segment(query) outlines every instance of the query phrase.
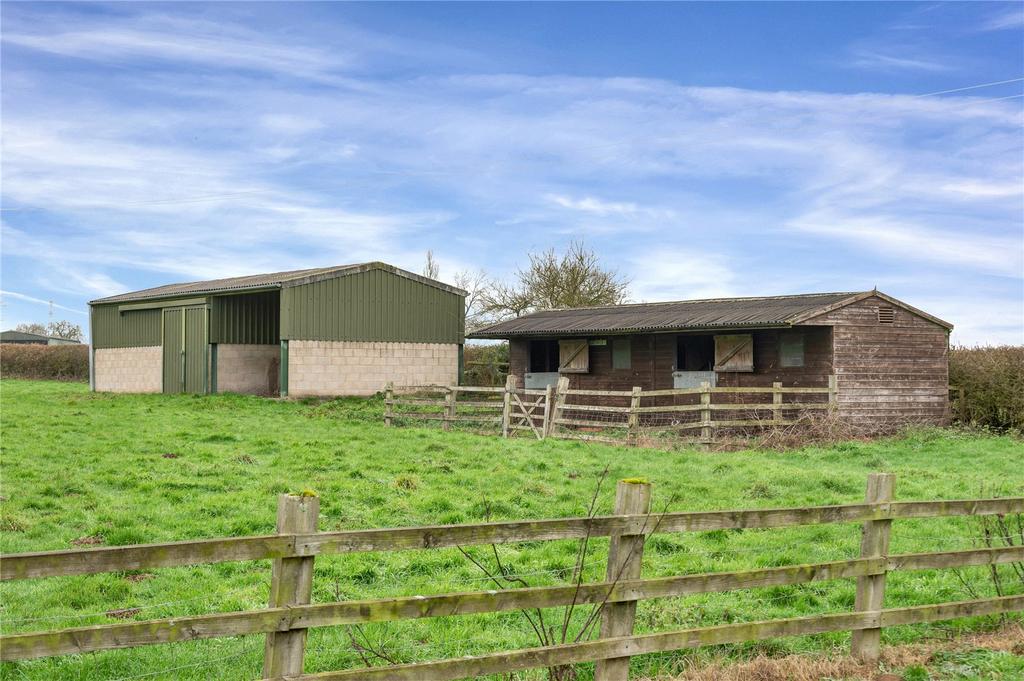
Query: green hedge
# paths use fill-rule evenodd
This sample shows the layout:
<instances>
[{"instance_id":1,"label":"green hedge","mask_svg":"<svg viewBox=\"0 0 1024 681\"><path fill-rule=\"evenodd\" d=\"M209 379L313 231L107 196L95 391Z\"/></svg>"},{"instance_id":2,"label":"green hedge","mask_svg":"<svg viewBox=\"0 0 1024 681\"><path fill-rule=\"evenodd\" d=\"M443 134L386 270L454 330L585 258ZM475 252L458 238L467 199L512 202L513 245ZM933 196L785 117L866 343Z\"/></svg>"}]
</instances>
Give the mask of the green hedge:
<instances>
[{"instance_id":1,"label":"green hedge","mask_svg":"<svg viewBox=\"0 0 1024 681\"><path fill-rule=\"evenodd\" d=\"M953 418L967 425L984 426L1000 430L1024 430L1024 346L1007 346L961 347L951 347L949 362L950 386L954 389Z\"/></svg>"},{"instance_id":2,"label":"green hedge","mask_svg":"<svg viewBox=\"0 0 1024 681\"><path fill-rule=\"evenodd\" d=\"M470 386L503 386L509 369L509 347L507 342L492 344L464 344L463 369L463 384Z\"/></svg>"},{"instance_id":3,"label":"green hedge","mask_svg":"<svg viewBox=\"0 0 1024 681\"><path fill-rule=\"evenodd\" d=\"M7 378L17 378L74 381L87 381L89 377L89 346L84 344L64 345L4 344L0 346L0 376Z\"/></svg>"}]
</instances>

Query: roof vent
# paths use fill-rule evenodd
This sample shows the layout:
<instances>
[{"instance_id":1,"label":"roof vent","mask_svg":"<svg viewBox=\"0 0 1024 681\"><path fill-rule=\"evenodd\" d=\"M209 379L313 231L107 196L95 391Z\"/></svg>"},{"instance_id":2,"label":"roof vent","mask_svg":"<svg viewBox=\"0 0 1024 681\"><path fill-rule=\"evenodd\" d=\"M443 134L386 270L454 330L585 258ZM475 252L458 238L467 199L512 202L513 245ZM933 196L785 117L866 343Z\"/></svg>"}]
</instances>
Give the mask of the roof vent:
<instances>
[{"instance_id":1,"label":"roof vent","mask_svg":"<svg viewBox=\"0 0 1024 681\"><path fill-rule=\"evenodd\" d=\"M894 324L895 312L894 307L879 307L877 310L877 319L879 324Z\"/></svg>"}]
</instances>

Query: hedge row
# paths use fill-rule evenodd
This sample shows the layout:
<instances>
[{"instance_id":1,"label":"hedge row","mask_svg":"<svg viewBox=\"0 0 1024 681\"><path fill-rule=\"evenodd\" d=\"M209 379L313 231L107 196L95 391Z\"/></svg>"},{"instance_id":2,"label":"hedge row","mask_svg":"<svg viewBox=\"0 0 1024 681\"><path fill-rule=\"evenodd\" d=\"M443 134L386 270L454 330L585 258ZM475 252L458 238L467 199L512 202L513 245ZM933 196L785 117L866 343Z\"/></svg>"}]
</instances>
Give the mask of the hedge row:
<instances>
[{"instance_id":1,"label":"hedge row","mask_svg":"<svg viewBox=\"0 0 1024 681\"><path fill-rule=\"evenodd\" d=\"M89 346L84 344L70 345L0 344L0 376L7 378L17 378L74 381L87 381L89 377Z\"/></svg>"},{"instance_id":2,"label":"hedge row","mask_svg":"<svg viewBox=\"0 0 1024 681\"><path fill-rule=\"evenodd\" d=\"M953 415L955 419L967 425L985 426L1001 430L1024 430L1024 346L990 346L986 347L951 347L949 362L949 380L953 393Z\"/></svg>"}]
</instances>

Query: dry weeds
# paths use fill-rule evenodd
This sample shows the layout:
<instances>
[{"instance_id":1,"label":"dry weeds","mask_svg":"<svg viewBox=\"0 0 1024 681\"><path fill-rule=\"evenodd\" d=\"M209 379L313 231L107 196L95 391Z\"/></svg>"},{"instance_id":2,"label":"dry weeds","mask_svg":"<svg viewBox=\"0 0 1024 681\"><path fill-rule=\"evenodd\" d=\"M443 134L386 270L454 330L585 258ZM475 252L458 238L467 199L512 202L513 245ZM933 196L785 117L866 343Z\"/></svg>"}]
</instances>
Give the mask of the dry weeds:
<instances>
[{"instance_id":1,"label":"dry weeds","mask_svg":"<svg viewBox=\"0 0 1024 681\"><path fill-rule=\"evenodd\" d=\"M849 656L835 657L828 656L792 655L776 658L760 656L747 661L732 663L721 661L695 666L676 676L659 676L656 681L820 681L827 679L850 681L882 681L890 678L903 679L896 671L914 665L927 665L937 652L958 651L982 649L1024 654L1024 625L1008 625L996 631L959 636L955 639L917 644L883 647L881 663L877 668L860 664Z\"/></svg>"}]
</instances>

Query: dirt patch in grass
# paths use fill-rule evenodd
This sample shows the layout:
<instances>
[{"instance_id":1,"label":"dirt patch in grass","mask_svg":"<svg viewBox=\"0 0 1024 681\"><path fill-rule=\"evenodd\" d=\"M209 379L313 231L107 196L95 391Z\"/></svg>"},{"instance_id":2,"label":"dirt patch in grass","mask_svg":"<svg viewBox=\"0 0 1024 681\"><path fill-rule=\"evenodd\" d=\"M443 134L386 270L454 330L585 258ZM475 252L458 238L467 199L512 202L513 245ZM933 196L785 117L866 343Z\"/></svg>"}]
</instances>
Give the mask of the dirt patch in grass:
<instances>
[{"instance_id":1,"label":"dirt patch in grass","mask_svg":"<svg viewBox=\"0 0 1024 681\"><path fill-rule=\"evenodd\" d=\"M105 540L103 537L94 535L90 535L86 536L80 537L71 540L70 544L76 547L91 546L103 544Z\"/></svg>"},{"instance_id":2,"label":"dirt patch in grass","mask_svg":"<svg viewBox=\"0 0 1024 681\"><path fill-rule=\"evenodd\" d=\"M127 609L121 609L108 611L105 613L107 617L124 620L133 618L141 612L141 608L129 608Z\"/></svg>"},{"instance_id":3,"label":"dirt patch in grass","mask_svg":"<svg viewBox=\"0 0 1024 681\"><path fill-rule=\"evenodd\" d=\"M124 580L131 582L136 583L152 579L156 577L155 573L133 573L125 575Z\"/></svg>"},{"instance_id":4,"label":"dirt patch in grass","mask_svg":"<svg viewBox=\"0 0 1024 681\"><path fill-rule=\"evenodd\" d=\"M1004 675L971 676L965 665L956 665L957 676L944 676L944 669L949 667L950 660L973 653L990 654L1007 653L1017 657L1024 656L1024 628L1020 625L1007 625L996 631L964 635L951 640L893 646L883 646L881 663L876 667L861 664L848 656L789 655L781 657L759 656L747 661L732 663L725 661L699 664L677 676L655 676L659 681L819 681L826 679L853 681L901 681L912 678L935 679L955 678L960 679L980 678L1005 679L1020 678L1013 669ZM1024 660L1020 660L1020 668L1024 669Z\"/></svg>"}]
</instances>

